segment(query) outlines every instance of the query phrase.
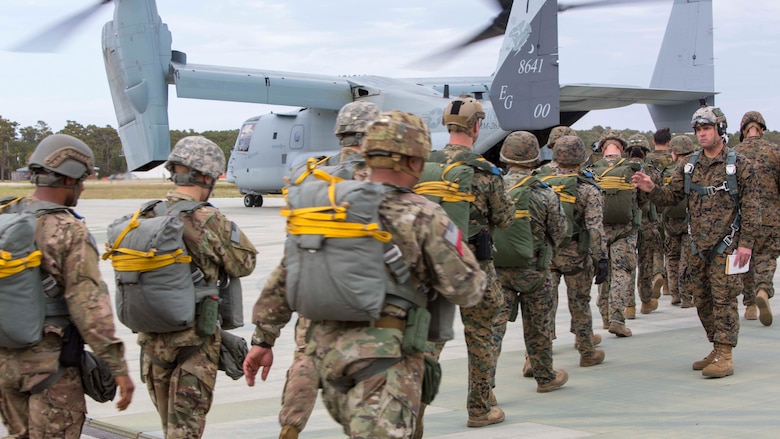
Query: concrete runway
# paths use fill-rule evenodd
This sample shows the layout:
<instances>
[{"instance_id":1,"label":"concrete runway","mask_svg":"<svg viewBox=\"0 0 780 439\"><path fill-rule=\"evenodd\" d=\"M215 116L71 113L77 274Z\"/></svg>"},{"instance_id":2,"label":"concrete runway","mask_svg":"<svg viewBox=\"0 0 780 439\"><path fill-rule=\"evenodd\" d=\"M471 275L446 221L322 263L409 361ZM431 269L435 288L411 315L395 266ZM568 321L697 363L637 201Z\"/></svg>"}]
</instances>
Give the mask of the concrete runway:
<instances>
[{"instance_id":1,"label":"concrete runway","mask_svg":"<svg viewBox=\"0 0 780 439\"><path fill-rule=\"evenodd\" d=\"M780 332L776 326L764 327L757 321L741 320L740 343L734 351L735 376L710 380L691 370L691 363L705 356L711 349L693 308L683 309L670 305L670 296L663 296L658 310L628 322L635 336L619 339L603 330L595 303L597 289L591 289L595 332L602 334L606 360L602 365L580 369L573 335L568 332L570 318L566 304L566 294L562 291L556 322L557 338L554 344L555 367L567 370L571 378L561 390L538 395L535 380L521 377L524 349L521 323L510 324L499 361L495 394L507 417L504 423L479 429L466 428L466 348L458 318L455 341L448 343L441 357L444 376L440 393L425 414L425 438L472 438L476 435L492 438L574 438L595 436L602 438L734 438L738 437L775 438L780 430L780 370ZM277 438L279 433L278 414L285 375L294 351L292 323L285 328L274 349L275 363L268 380L249 389L242 378L235 382L221 372L218 378L214 404L208 416L204 438ZM243 281L245 322L249 322L251 309L264 282L281 257L284 239L284 219L278 214L284 200L267 197L264 208L244 208L242 199L216 199L211 201L242 228L259 250L257 269ZM127 411L118 413L112 403L98 404L88 398L90 420L83 437L162 437L160 421L139 376L139 350L134 335L117 321L117 333L126 343L128 364L136 387L133 403ZM81 200L76 210L84 216L102 251L108 225L119 216L134 211L144 200ZM320 401L301 438L325 438L344 437ZM113 295L113 272L109 262L101 261L101 271ZM249 340L254 327L248 325L232 332ZM775 309L780 309L780 303L772 301ZM0 425L0 436L6 433Z\"/></svg>"}]
</instances>

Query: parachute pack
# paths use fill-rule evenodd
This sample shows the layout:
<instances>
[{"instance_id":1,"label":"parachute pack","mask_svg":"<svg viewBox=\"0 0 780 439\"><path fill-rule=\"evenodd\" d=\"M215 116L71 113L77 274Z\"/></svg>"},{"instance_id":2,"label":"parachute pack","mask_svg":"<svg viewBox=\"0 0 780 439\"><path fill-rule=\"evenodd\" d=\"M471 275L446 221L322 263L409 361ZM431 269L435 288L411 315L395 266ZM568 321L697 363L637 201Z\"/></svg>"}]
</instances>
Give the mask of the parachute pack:
<instances>
[{"instance_id":1,"label":"parachute pack","mask_svg":"<svg viewBox=\"0 0 780 439\"><path fill-rule=\"evenodd\" d=\"M635 204L635 186L631 181L631 177L638 169L638 164L628 162L625 158L621 158L615 164L609 165L604 159L592 165L592 171L604 197L603 223L608 225L627 224L639 225L641 220L641 213Z\"/></svg>"},{"instance_id":2,"label":"parachute pack","mask_svg":"<svg viewBox=\"0 0 780 439\"><path fill-rule=\"evenodd\" d=\"M496 251L494 257L494 263L496 267L514 267L527 268L534 257L539 255L535 269L543 269L547 267L552 254L551 252L542 252L547 248L543 236L534 236L533 232L531 214L529 209L531 192L533 187L539 185L548 186L534 176L527 176L507 190L515 204L516 210L513 224L508 228L495 230L493 234Z\"/></svg>"},{"instance_id":3,"label":"parachute pack","mask_svg":"<svg viewBox=\"0 0 780 439\"><path fill-rule=\"evenodd\" d=\"M56 293L57 285L51 276L44 277L40 268L42 255L35 242L36 218L48 213L59 212L68 212L67 208L52 203L37 201L26 207L21 206L23 198L5 198L0 201L0 347L13 349L29 347L38 343L42 339L44 322L47 316L68 315L67 307L61 295Z\"/></svg>"},{"instance_id":4,"label":"parachute pack","mask_svg":"<svg viewBox=\"0 0 780 439\"><path fill-rule=\"evenodd\" d=\"M535 171L535 175L543 182L551 186L558 196L567 219L567 233L561 244L561 248L567 245L573 240L578 242L577 253L584 254L588 251L590 243L588 233L581 233L583 225L578 222L575 216L575 207L577 199L577 186L578 182L591 184L598 188L598 185L589 177L580 173L574 173L558 175L552 174L552 169L547 166L543 166Z\"/></svg>"},{"instance_id":5,"label":"parachute pack","mask_svg":"<svg viewBox=\"0 0 780 439\"><path fill-rule=\"evenodd\" d=\"M144 204L139 210L116 220L108 228L107 252L102 255L103 259L110 259L114 270L117 289L115 301L118 319L126 326L135 332L161 333L174 332L193 327L196 315L196 305L203 297L218 295L217 286L207 286L196 288L196 284L202 285L203 274L192 262L183 241L184 224L180 215L196 210L207 202L180 201L171 205L163 200L154 200ZM153 211L154 217L144 217Z\"/></svg>"}]
</instances>

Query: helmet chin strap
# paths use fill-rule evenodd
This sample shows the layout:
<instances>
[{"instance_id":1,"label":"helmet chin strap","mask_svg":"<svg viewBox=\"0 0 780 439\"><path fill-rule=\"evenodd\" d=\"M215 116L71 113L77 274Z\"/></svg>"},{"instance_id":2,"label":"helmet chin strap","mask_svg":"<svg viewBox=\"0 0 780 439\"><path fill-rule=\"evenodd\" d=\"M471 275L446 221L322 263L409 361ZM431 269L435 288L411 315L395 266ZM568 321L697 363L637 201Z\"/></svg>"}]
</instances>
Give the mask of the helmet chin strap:
<instances>
[{"instance_id":1,"label":"helmet chin strap","mask_svg":"<svg viewBox=\"0 0 780 439\"><path fill-rule=\"evenodd\" d=\"M199 172L191 169L188 173L177 173L171 175L170 179L175 185L180 186L198 186L209 190L207 200L213 192L214 186L215 188L216 179L212 179L212 183L210 184L197 180L196 176Z\"/></svg>"}]
</instances>

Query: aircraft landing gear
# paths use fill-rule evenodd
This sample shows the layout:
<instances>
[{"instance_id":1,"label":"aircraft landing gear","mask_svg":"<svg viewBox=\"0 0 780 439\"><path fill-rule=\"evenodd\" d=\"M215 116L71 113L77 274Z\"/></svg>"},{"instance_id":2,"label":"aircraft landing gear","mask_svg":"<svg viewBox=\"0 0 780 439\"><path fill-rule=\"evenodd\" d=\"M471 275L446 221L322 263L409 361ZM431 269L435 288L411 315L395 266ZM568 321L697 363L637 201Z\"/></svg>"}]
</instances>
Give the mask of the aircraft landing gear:
<instances>
[{"instance_id":1,"label":"aircraft landing gear","mask_svg":"<svg viewBox=\"0 0 780 439\"><path fill-rule=\"evenodd\" d=\"M261 207L263 204L263 199L262 195L247 194L244 198L244 206L247 207Z\"/></svg>"}]
</instances>

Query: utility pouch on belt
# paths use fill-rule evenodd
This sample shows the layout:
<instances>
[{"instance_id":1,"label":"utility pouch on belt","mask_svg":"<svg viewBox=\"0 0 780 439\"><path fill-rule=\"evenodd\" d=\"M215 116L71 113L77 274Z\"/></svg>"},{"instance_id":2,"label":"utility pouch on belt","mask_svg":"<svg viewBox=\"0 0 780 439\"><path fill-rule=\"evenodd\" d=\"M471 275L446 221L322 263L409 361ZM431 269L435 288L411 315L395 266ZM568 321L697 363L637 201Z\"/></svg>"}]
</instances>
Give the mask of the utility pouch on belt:
<instances>
[{"instance_id":1,"label":"utility pouch on belt","mask_svg":"<svg viewBox=\"0 0 780 439\"><path fill-rule=\"evenodd\" d=\"M64 330L62 347L59 360L61 365L64 367L79 367L82 362L82 358L84 354L84 341L77 328L72 322Z\"/></svg>"},{"instance_id":2,"label":"utility pouch on belt","mask_svg":"<svg viewBox=\"0 0 780 439\"><path fill-rule=\"evenodd\" d=\"M99 358L89 351L85 351L79 367L82 378L82 384L85 394L89 396L94 400L101 403L113 400L116 394L117 387L115 382L115 378L111 372L107 362Z\"/></svg>"},{"instance_id":3,"label":"utility pouch on belt","mask_svg":"<svg viewBox=\"0 0 780 439\"><path fill-rule=\"evenodd\" d=\"M407 355L410 355L426 351L425 348L428 337L428 332L431 319L431 316L427 309L419 307L412 307L407 311L406 323L403 336L402 347L402 352Z\"/></svg>"},{"instance_id":4,"label":"utility pouch on belt","mask_svg":"<svg viewBox=\"0 0 780 439\"><path fill-rule=\"evenodd\" d=\"M438 392L440 386L442 375L441 367L438 361L431 357L425 354L424 359L425 360L422 387L421 402L425 404L431 404Z\"/></svg>"},{"instance_id":5,"label":"utility pouch on belt","mask_svg":"<svg viewBox=\"0 0 780 439\"><path fill-rule=\"evenodd\" d=\"M197 318L196 328L196 332L199 336L204 337L215 335L219 313L219 298L215 295L204 297L199 306L200 312Z\"/></svg>"},{"instance_id":6,"label":"utility pouch on belt","mask_svg":"<svg viewBox=\"0 0 780 439\"><path fill-rule=\"evenodd\" d=\"M475 256L478 261L492 260L492 252L493 242L489 231L487 228L482 228L469 242L475 245Z\"/></svg>"}]
</instances>

